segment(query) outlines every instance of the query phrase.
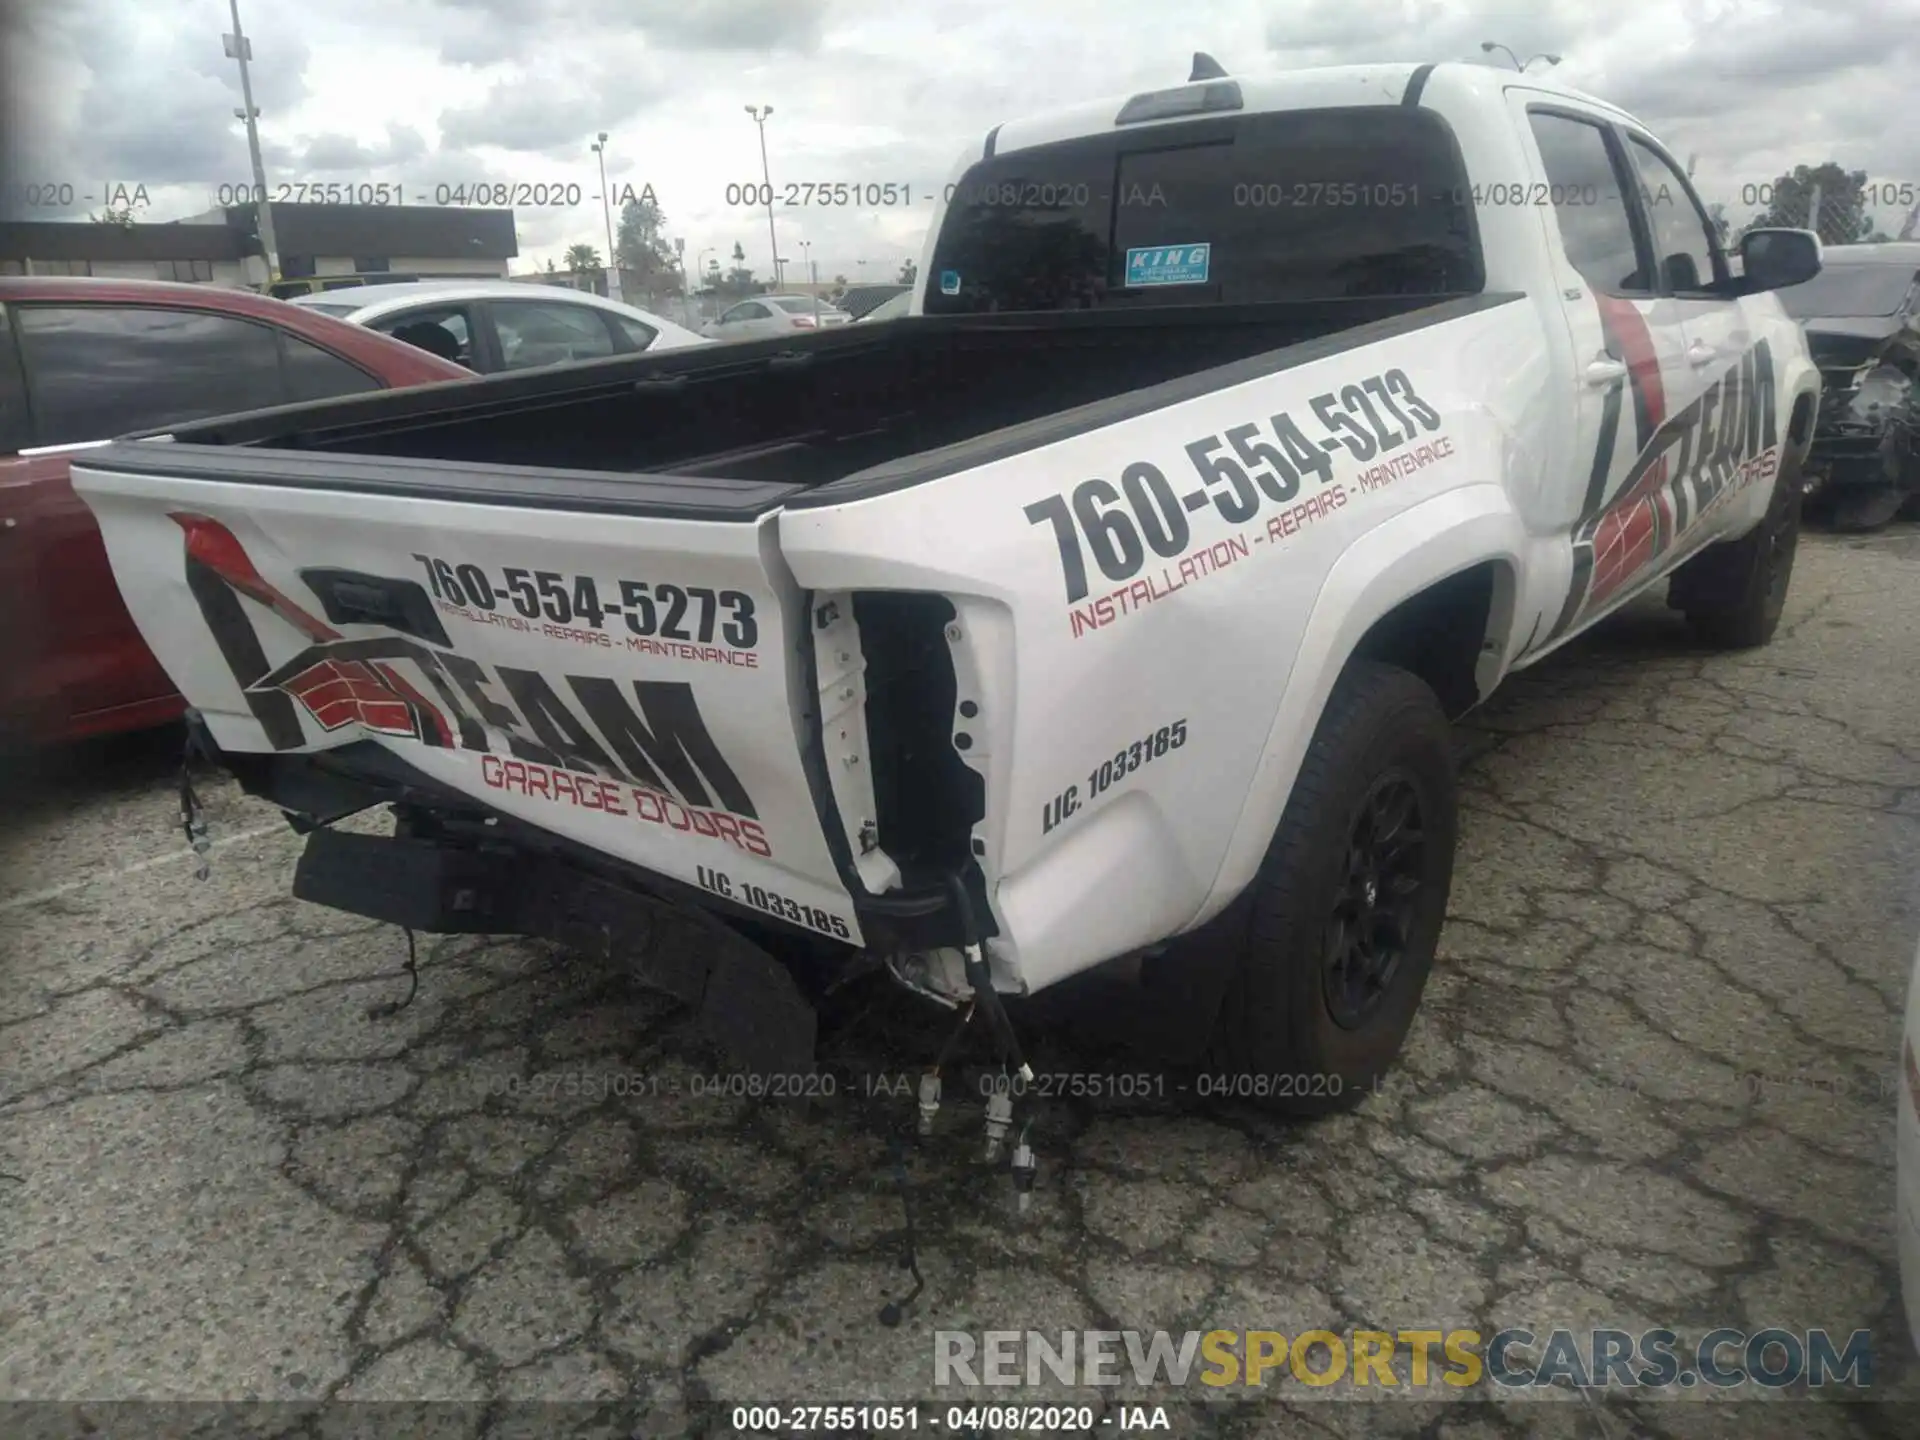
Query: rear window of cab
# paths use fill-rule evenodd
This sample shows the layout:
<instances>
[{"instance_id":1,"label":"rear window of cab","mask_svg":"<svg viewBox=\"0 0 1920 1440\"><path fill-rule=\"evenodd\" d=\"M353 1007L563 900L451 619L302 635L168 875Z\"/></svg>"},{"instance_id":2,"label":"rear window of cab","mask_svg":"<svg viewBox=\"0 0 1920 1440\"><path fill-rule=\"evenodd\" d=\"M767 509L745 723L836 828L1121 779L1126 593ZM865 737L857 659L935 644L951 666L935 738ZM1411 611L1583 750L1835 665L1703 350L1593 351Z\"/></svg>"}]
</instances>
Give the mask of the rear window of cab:
<instances>
[{"instance_id":1,"label":"rear window of cab","mask_svg":"<svg viewBox=\"0 0 1920 1440\"><path fill-rule=\"evenodd\" d=\"M1022 150L973 165L955 186L936 246L923 309L929 314L1044 311L1129 305L1243 304L1381 296L1478 293L1485 280L1463 160L1450 127L1435 112L1395 105L1270 112L1126 129Z\"/></svg>"}]
</instances>

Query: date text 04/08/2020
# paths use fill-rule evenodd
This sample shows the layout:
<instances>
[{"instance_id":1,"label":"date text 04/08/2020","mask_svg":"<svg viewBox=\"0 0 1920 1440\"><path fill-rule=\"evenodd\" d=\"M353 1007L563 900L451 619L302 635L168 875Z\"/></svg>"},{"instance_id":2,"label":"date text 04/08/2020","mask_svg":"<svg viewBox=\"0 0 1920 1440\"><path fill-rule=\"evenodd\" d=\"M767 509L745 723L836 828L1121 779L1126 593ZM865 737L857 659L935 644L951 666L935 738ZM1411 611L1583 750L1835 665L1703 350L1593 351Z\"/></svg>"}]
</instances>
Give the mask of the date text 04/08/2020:
<instances>
[{"instance_id":1,"label":"date text 04/08/2020","mask_svg":"<svg viewBox=\"0 0 1920 1440\"><path fill-rule=\"evenodd\" d=\"M1351 1089L1339 1074L1314 1072L1283 1074L1216 1073L1171 1074L1156 1070L1120 1073L1095 1071L1036 1072L1031 1078L1014 1073L984 1072L977 1082L982 1096L997 1094L1036 1100L1079 1098L1161 1098L1183 1096L1211 1099L1335 1098Z\"/></svg>"},{"instance_id":2,"label":"date text 04/08/2020","mask_svg":"<svg viewBox=\"0 0 1920 1440\"><path fill-rule=\"evenodd\" d=\"M726 206L762 208L890 208L935 203L1030 209L1076 208L1106 201L1108 195L1084 182L993 182L985 184L913 184L909 182L787 182L777 185L749 181L725 185L722 198Z\"/></svg>"},{"instance_id":3,"label":"date text 04/08/2020","mask_svg":"<svg viewBox=\"0 0 1920 1440\"><path fill-rule=\"evenodd\" d=\"M492 1071L478 1077L477 1086L486 1096L528 1096L535 1099L568 1097L615 1098L628 1100L733 1099L769 1100L834 1098L841 1093L839 1079L829 1070L785 1073L641 1071L567 1068L543 1071L528 1076Z\"/></svg>"},{"instance_id":4,"label":"date text 04/08/2020","mask_svg":"<svg viewBox=\"0 0 1920 1440\"><path fill-rule=\"evenodd\" d=\"M557 178L525 181L468 180L427 184L388 180L279 181L265 187L248 181L224 183L214 187L214 201L222 207L270 202L280 204L350 204L368 206L436 206L444 208L541 209L573 208L598 197L599 191L574 180ZM630 203L658 203L651 186L624 183L611 187L608 202L619 209Z\"/></svg>"},{"instance_id":5,"label":"date text 04/08/2020","mask_svg":"<svg viewBox=\"0 0 1920 1440\"><path fill-rule=\"evenodd\" d=\"M881 1434L927 1431L973 1434L1054 1433L1084 1435L1102 1426L1121 1431L1169 1431L1172 1427L1164 1406L1123 1405L1106 1415L1089 1405L938 1405L861 1403L840 1405L796 1404L758 1404L733 1406L729 1418L733 1432L744 1435Z\"/></svg>"}]
</instances>

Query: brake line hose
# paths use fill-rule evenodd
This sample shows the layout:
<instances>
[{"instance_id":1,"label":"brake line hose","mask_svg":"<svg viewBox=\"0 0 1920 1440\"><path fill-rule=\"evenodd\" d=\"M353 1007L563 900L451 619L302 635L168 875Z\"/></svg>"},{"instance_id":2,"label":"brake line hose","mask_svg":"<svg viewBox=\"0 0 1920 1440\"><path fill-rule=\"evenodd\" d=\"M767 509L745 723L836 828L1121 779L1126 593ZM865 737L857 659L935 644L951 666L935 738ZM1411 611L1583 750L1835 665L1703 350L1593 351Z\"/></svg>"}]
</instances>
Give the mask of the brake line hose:
<instances>
[{"instance_id":1,"label":"brake line hose","mask_svg":"<svg viewBox=\"0 0 1920 1440\"><path fill-rule=\"evenodd\" d=\"M947 876L948 893L962 930L962 951L966 973L974 991L978 1007L984 1012L1005 1059L1023 1080L1031 1081L1032 1077L1001 999L993 985L973 906L962 875L957 869Z\"/></svg>"}]
</instances>

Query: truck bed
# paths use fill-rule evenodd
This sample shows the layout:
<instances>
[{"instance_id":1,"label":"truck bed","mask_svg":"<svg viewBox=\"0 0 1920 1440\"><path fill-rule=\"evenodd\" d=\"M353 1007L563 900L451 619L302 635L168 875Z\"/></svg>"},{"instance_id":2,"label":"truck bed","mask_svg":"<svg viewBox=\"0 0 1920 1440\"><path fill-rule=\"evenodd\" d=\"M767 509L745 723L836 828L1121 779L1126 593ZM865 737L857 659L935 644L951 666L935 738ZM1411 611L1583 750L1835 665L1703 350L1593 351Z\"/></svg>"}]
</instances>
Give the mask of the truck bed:
<instances>
[{"instance_id":1,"label":"truck bed","mask_svg":"<svg viewBox=\"0 0 1920 1440\"><path fill-rule=\"evenodd\" d=\"M74 488L94 513L130 614L199 717L210 750L308 826L374 803L523 826L646 893L666 893L829 944L905 953L969 943L1042 915L1048 928L1006 980L1032 989L1124 949L1110 916L1143 934L1175 934L1197 910L1228 837L1214 814L1183 807L1180 833L1127 792L1104 807L1084 762L1107 763L1206 714L1204 745L1257 754L1290 671L1247 661L1298 645L1333 562L1364 529L1464 483L1490 451L1482 356L1525 366L1540 348L1537 313L1518 295L1489 293L1238 309L913 319L786 341L720 345L240 416L105 446L74 461ZM1054 894L1091 886L1101 903L1056 924ZM1180 860L1155 871L1111 868L1142 845ZM1082 815L1061 851L1042 816ZM1063 694L1095 738L1059 724ZM1253 694L1202 712L1195 696ZM1172 678L1142 687L1145 656Z\"/></svg>"},{"instance_id":2,"label":"truck bed","mask_svg":"<svg viewBox=\"0 0 1920 1440\"><path fill-rule=\"evenodd\" d=\"M1023 449L1109 422L1135 407L1177 401L1167 384L1190 376L1202 390L1232 382L1219 368L1230 365L1250 378L1442 318L1426 313L1459 297L1390 296L1245 307L1161 306L1042 315L920 317L818 334L684 350L276 409L174 429L179 444L260 447L329 457L338 477L371 477L376 467L343 460L348 456L429 463L405 466L405 488L431 490L441 466L460 466L463 495L527 504L531 487L624 508L646 503L630 483L596 484L577 472L606 472L643 481L640 491L669 511L764 509L835 481L886 488L989 459L974 442L1021 426L992 449ZM534 467L545 476L500 474L503 467ZM476 486L469 466L484 465L492 478ZM321 464L293 464L306 484ZM256 456L247 473L263 480Z\"/></svg>"}]
</instances>

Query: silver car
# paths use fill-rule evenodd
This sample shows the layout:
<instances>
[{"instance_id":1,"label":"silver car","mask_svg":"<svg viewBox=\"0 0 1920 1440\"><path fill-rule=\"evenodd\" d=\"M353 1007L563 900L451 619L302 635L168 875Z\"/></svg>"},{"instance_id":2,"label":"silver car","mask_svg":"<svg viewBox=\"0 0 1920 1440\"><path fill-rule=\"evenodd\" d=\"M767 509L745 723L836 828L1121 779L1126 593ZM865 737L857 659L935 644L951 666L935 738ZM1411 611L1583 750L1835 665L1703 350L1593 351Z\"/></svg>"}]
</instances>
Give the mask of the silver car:
<instances>
[{"instance_id":1,"label":"silver car","mask_svg":"<svg viewBox=\"0 0 1920 1440\"><path fill-rule=\"evenodd\" d=\"M758 339L850 323L851 317L824 301L802 295L763 295L737 303L701 327L701 335L716 340Z\"/></svg>"},{"instance_id":2,"label":"silver car","mask_svg":"<svg viewBox=\"0 0 1920 1440\"><path fill-rule=\"evenodd\" d=\"M659 316L579 290L499 280L433 280L353 287L301 296L288 301L389 334L484 374L707 343L702 337Z\"/></svg>"}]
</instances>

